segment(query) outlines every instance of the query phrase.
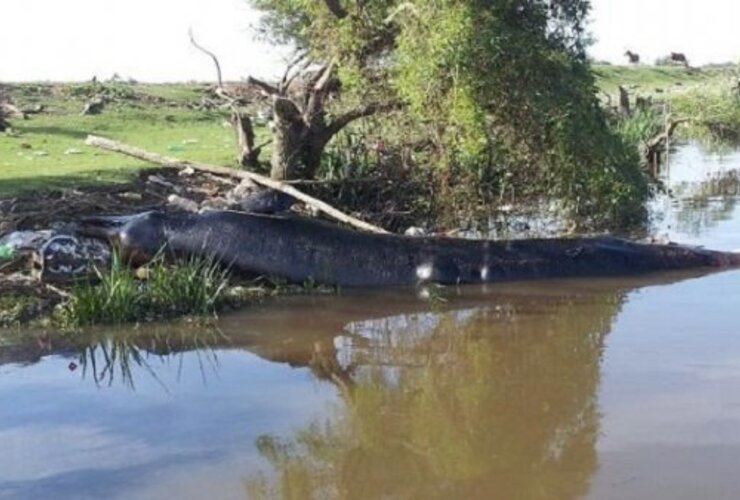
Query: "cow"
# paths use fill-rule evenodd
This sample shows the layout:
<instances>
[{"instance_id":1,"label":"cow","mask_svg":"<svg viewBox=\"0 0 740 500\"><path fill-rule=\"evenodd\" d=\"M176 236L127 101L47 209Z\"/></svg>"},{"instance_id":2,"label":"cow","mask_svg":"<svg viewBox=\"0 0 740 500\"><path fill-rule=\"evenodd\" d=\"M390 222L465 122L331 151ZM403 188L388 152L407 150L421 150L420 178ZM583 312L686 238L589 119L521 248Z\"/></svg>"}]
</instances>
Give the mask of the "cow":
<instances>
[{"instance_id":1,"label":"cow","mask_svg":"<svg viewBox=\"0 0 740 500\"><path fill-rule=\"evenodd\" d=\"M634 64L635 65L640 63L640 55L629 50L627 50L624 55L629 58L628 59L630 64Z\"/></svg>"},{"instance_id":2,"label":"cow","mask_svg":"<svg viewBox=\"0 0 740 500\"><path fill-rule=\"evenodd\" d=\"M684 66L688 68L689 67L689 63L687 58L685 54L683 53L671 52L670 57L671 62L679 64L683 64Z\"/></svg>"}]
</instances>

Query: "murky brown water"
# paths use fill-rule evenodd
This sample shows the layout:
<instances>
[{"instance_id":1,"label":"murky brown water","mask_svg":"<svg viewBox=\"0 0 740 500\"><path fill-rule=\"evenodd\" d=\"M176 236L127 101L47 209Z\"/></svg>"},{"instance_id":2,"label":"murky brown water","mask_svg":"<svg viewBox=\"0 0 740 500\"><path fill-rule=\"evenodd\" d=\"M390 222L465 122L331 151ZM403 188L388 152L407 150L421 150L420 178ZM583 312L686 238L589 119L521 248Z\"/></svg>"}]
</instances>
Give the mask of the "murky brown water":
<instances>
[{"instance_id":1,"label":"murky brown water","mask_svg":"<svg viewBox=\"0 0 740 500\"><path fill-rule=\"evenodd\" d=\"M740 271L710 275L666 274L634 279L552 281L425 291L354 292L337 297L293 297L224 317L216 330L183 325L98 333L70 339L54 335L0 339L0 498L96 498L147 499L179 498L518 499L734 499L740 495L740 351L737 321L740 304ZM683 201L656 201L656 233L725 249L740 248L740 210L727 178L740 170L740 154L719 160L688 148L675 158L669 182Z\"/></svg>"}]
</instances>

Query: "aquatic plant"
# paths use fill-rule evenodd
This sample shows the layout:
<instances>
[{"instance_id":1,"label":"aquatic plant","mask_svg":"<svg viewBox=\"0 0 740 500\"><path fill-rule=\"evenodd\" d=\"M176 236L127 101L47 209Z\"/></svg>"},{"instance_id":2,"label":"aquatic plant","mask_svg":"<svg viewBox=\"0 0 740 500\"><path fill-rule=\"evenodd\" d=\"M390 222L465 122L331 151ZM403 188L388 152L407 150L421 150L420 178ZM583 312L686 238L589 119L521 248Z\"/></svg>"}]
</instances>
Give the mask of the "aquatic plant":
<instances>
[{"instance_id":1,"label":"aquatic plant","mask_svg":"<svg viewBox=\"0 0 740 500\"><path fill-rule=\"evenodd\" d=\"M210 257L191 256L174 266L167 266L160 259L151 267L146 288L147 292L147 297L153 310L171 315L189 314L204 315L211 314L219 309L222 304L225 290L228 284L228 270L222 268L216 260Z\"/></svg>"},{"instance_id":2,"label":"aquatic plant","mask_svg":"<svg viewBox=\"0 0 740 500\"><path fill-rule=\"evenodd\" d=\"M652 109L642 109L637 111L629 116L625 116L618 118L615 124L616 131L620 134L624 141L632 146L641 153L650 140L651 140L664 130L665 117L661 114Z\"/></svg>"},{"instance_id":3,"label":"aquatic plant","mask_svg":"<svg viewBox=\"0 0 740 500\"><path fill-rule=\"evenodd\" d=\"M145 279L139 280L118 254L114 254L110 267L104 271L96 268L97 280L81 282L72 288L69 301L62 307L59 317L63 325L73 327L97 324L119 324L188 314L199 315L215 314L222 305L228 283L228 271L224 269L213 259L193 256L170 264L160 255L145 268Z\"/></svg>"},{"instance_id":4,"label":"aquatic plant","mask_svg":"<svg viewBox=\"0 0 740 500\"><path fill-rule=\"evenodd\" d=\"M122 323L134 321L140 317L143 307L143 295L139 283L124 263L118 253L114 253L112 259L110 267L106 270L94 269L98 281L87 281L76 284L72 289L70 299L62 308L61 317L63 324L70 326L79 326L100 323Z\"/></svg>"}]
</instances>

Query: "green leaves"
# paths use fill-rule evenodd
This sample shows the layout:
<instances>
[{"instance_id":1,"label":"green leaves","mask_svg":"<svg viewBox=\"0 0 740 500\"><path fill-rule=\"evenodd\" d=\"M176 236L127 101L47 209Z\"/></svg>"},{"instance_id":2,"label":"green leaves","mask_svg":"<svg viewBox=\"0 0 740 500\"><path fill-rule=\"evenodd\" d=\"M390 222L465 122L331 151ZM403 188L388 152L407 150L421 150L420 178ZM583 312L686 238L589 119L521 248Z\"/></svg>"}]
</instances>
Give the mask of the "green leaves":
<instances>
[{"instance_id":1,"label":"green leaves","mask_svg":"<svg viewBox=\"0 0 740 500\"><path fill-rule=\"evenodd\" d=\"M264 28L310 50L314 59L337 59L343 99L355 101L396 97L407 103L410 126L434 143L434 154L424 163L451 172L446 182L486 182L471 188L490 204L505 183L518 185L522 196L555 198L573 215L598 220L634 220L648 196L648 184L635 149L610 129L596 97L594 77L584 55L589 40L584 28L590 8L589 0L380 0L369 2L342 0L339 5L346 15L336 16L324 1L286 0L252 0L266 15ZM397 136L409 135L402 129Z\"/></svg>"}]
</instances>

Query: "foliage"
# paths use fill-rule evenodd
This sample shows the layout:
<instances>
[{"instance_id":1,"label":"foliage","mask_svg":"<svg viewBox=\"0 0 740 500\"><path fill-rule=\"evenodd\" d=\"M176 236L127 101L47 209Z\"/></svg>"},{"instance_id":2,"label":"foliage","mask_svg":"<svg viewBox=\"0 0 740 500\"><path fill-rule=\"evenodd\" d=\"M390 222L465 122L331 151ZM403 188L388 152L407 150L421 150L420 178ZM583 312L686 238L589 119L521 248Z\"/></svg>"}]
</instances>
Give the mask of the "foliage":
<instances>
[{"instance_id":1,"label":"foliage","mask_svg":"<svg viewBox=\"0 0 740 500\"><path fill-rule=\"evenodd\" d=\"M655 137L664 130L664 116L653 109L640 109L629 116L619 116L615 121L615 130L624 140L628 144L637 150L642 151L647 142Z\"/></svg>"},{"instance_id":2,"label":"foliage","mask_svg":"<svg viewBox=\"0 0 740 500\"><path fill-rule=\"evenodd\" d=\"M73 327L97 324L119 324L141 321L152 318L171 317L186 314L201 315L214 314L222 304L229 276L214 260L194 257L179 261L174 265L168 265L160 255L150 264L146 281L139 281L115 252L109 270L96 270L97 282L82 282L72 289L70 301L61 309L60 318L64 325Z\"/></svg>"},{"instance_id":3,"label":"foliage","mask_svg":"<svg viewBox=\"0 0 740 500\"><path fill-rule=\"evenodd\" d=\"M125 83L108 83L104 84L96 82L90 82L86 83L72 84L64 88L70 97L81 97L88 98L96 96L104 96L111 99L136 99L136 93L134 85Z\"/></svg>"},{"instance_id":4,"label":"foliage","mask_svg":"<svg viewBox=\"0 0 740 500\"><path fill-rule=\"evenodd\" d=\"M310 51L314 59L338 61L344 100L365 100L378 97L399 98L409 106L410 125L435 143L435 149L422 163L449 174L437 176L451 192L462 188L461 183L474 184L468 195L476 194L484 204L494 202L505 181L525 187L523 196L549 195L560 200L570 213L592 219L607 219L625 222L640 217L648 192L647 180L640 169L636 152L609 128L597 101L595 81L585 56L585 48L589 41L583 30L591 4L584 0L543 1L539 0L434 0L358 2L287 0L253 0L253 4L265 13L263 31L279 41L290 41Z\"/></svg>"},{"instance_id":5,"label":"foliage","mask_svg":"<svg viewBox=\"0 0 740 500\"><path fill-rule=\"evenodd\" d=\"M711 143L731 144L736 145L740 144L740 82L740 76L736 81L728 82L723 85L707 86L699 87L675 97L672 102L674 112L679 116L691 117L690 128L690 134L704 139Z\"/></svg>"}]
</instances>

